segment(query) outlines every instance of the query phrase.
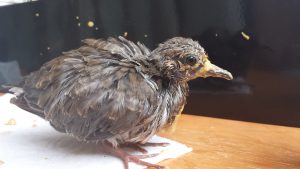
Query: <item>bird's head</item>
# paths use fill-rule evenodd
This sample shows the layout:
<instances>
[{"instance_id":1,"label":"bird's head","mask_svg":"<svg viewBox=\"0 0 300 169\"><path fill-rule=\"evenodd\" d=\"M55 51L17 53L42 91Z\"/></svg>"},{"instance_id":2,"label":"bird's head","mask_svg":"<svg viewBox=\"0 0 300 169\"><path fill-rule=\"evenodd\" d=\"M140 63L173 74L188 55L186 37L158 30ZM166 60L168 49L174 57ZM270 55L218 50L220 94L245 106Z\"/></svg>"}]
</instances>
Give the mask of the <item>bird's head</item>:
<instances>
[{"instance_id":1,"label":"bird's head","mask_svg":"<svg viewBox=\"0 0 300 169\"><path fill-rule=\"evenodd\" d=\"M228 80L232 80L233 78L230 72L219 67L213 64L209 61L208 56L198 42L191 39L179 37L175 37L166 41L162 43L153 51L152 55L159 57L160 63L158 63L159 67L163 74L169 78L181 81L188 81L200 77L204 78L209 77L216 77L223 78Z\"/></svg>"}]
</instances>

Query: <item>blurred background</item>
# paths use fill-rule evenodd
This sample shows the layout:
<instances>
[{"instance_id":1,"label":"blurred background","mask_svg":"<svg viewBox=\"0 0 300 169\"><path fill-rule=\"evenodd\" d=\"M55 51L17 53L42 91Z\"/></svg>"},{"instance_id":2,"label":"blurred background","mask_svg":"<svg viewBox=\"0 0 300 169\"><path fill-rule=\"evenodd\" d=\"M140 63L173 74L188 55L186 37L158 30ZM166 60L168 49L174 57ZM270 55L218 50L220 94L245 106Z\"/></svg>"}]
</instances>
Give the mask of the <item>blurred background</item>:
<instances>
[{"instance_id":1,"label":"blurred background","mask_svg":"<svg viewBox=\"0 0 300 169\"><path fill-rule=\"evenodd\" d=\"M140 41L153 50L158 43L175 36L191 37L199 42L206 50L214 63L232 72L235 79L231 81L211 78L194 80L190 83L191 91L184 113L213 117L291 126L300 127L300 0L271 0L267 1L255 0L129 0L44 0L37 1L20 0L0 0L0 84L18 83L23 75L38 69L42 64L58 56L64 51L79 47L83 38L103 38L122 35L133 41Z\"/></svg>"}]
</instances>

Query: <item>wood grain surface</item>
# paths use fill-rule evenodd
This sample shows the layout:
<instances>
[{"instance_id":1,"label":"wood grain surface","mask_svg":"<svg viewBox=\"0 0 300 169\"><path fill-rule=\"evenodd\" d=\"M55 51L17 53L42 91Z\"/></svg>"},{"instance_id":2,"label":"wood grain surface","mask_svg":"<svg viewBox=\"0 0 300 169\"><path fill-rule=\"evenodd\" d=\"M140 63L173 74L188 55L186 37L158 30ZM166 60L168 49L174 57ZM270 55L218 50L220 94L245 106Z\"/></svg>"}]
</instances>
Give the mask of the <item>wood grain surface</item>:
<instances>
[{"instance_id":1,"label":"wood grain surface","mask_svg":"<svg viewBox=\"0 0 300 169\"><path fill-rule=\"evenodd\" d=\"M182 115L177 122L175 130L167 130L160 132L160 136L166 137L183 143L193 148L193 151L179 158L166 160L160 163L168 168L175 169L259 169L300 169L300 128L295 128L287 127L252 123L196 116L188 115Z\"/></svg>"}]
</instances>

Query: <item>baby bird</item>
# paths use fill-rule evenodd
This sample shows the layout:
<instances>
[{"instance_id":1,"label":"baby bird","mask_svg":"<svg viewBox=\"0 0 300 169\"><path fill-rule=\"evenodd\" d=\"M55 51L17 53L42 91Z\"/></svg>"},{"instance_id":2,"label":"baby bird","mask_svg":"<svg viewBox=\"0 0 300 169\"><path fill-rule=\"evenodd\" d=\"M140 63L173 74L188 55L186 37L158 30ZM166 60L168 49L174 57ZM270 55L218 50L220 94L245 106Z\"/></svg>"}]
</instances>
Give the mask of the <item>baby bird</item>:
<instances>
[{"instance_id":1,"label":"baby bird","mask_svg":"<svg viewBox=\"0 0 300 169\"><path fill-rule=\"evenodd\" d=\"M21 108L37 115L47 120L58 131L67 133L80 140L98 143L102 145L110 152L122 159L126 169L128 169L128 162L132 162L150 167L161 168L161 166L145 162L140 159L155 156L150 154L146 155L130 155L121 149L121 145L156 145L156 143L146 143L155 133L167 125L172 124L176 116L182 112L188 93L188 81L200 77L206 78L210 76L224 78L230 81L233 77L229 72L214 65L208 60L208 56L198 42L188 38L175 37L160 44L155 50L151 51L139 42L136 44L122 37L118 38L98 39L89 39L83 40L84 45L77 49L65 52L60 56L46 63L38 70L24 77L23 81L19 86L9 89L17 95L10 101Z\"/></svg>"}]
</instances>

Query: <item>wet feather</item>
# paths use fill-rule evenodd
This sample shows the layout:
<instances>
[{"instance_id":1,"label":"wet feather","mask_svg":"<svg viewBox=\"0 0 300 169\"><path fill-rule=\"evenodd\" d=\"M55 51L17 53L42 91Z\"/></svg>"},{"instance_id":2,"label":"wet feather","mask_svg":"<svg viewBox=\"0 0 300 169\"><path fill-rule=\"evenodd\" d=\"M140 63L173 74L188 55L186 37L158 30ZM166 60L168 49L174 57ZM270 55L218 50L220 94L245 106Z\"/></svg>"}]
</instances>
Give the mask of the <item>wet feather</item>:
<instances>
[{"instance_id":1,"label":"wet feather","mask_svg":"<svg viewBox=\"0 0 300 169\"><path fill-rule=\"evenodd\" d=\"M89 39L83 40L84 45L77 49L65 52L60 56L46 63L38 70L26 76L21 84L16 97L11 102L26 110L45 118L58 131L67 133L82 141L109 142L114 146L125 143L145 143L157 131L174 121L176 115L180 114L185 104L188 93L188 80L192 79L189 72L192 67L181 63L185 54L192 53L204 57L205 53L202 47L196 42L190 39L176 37L159 45L157 49L151 51L141 43L136 44L122 37L117 38L99 39Z\"/></svg>"}]
</instances>

